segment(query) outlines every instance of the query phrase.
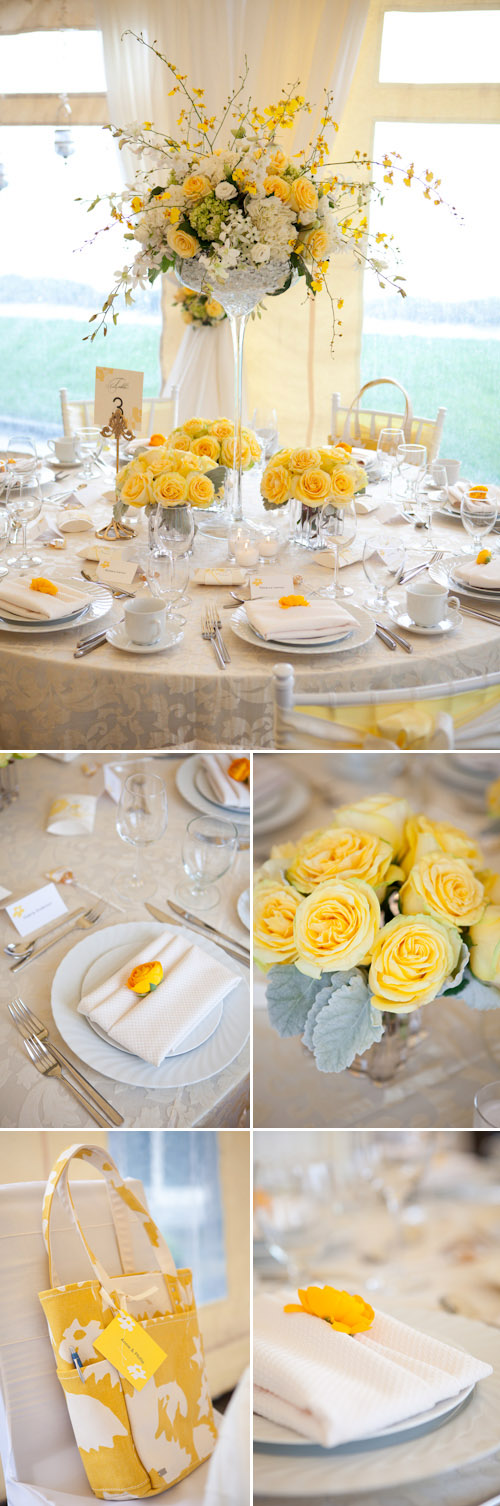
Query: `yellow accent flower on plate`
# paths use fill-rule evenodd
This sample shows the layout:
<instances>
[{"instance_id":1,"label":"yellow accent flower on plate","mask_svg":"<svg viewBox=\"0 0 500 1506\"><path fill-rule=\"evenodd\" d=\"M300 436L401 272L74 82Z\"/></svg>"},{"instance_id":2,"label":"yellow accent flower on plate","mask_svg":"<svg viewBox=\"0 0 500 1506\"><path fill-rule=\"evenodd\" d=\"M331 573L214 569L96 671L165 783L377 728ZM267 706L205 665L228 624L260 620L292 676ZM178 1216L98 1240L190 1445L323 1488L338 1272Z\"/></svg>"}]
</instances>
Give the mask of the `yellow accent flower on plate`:
<instances>
[{"instance_id":1,"label":"yellow accent flower on plate","mask_svg":"<svg viewBox=\"0 0 500 1506\"><path fill-rule=\"evenodd\" d=\"M352 1336L366 1331L372 1326L375 1316L374 1309L359 1295L354 1295L327 1285L321 1288L313 1286L298 1290L300 1304L285 1304L284 1313L305 1313L319 1318L327 1322L335 1330Z\"/></svg>"}]
</instances>

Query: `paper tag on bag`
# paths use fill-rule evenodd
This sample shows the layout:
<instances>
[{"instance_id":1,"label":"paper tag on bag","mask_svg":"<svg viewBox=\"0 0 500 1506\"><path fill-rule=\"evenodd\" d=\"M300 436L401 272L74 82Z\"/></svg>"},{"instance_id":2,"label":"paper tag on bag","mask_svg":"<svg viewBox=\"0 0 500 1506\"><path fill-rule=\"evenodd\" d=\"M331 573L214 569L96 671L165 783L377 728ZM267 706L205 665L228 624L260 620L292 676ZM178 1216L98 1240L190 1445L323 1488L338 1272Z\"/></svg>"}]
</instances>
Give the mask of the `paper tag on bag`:
<instances>
[{"instance_id":1,"label":"paper tag on bag","mask_svg":"<svg viewBox=\"0 0 500 1506\"><path fill-rule=\"evenodd\" d=\"M262 598L276 599L283 595L292 595L296 589L293 576L288 572L264 568L250 576L249 582L251 599Z\"/></svg>"},{"instance_id":2,"label":"paper tag on bag","mask_svg":"<svg viewBox=\"0 0 500 1506\"><path fill-rule=\"evenodd\" d=\"M67 907L53 883L49 883L28 895L5 906L5 910L19 934L23 937L27 936L33 931L68 913Z\"/></svg>"},{"instance_id":3,"label":"paper tag on bag","mask_svg":"<svg viewBox=\"0 0 500 1506\"><path fill-rule=\"evenodd\" d=\"M97 565L95 575L97 581L103 584L121 587L127 587L131 585L136 574L137 566L135 562L124 559L120 559L109 553L102 553Z\"/></svg>"},{"instance_id":4,"label":"paper tag on bag","mask_svg":"<svg viewBox=\"0 0 500 1506\"><path fill-rule=\"evenodd\" d=\"M141 1325L127 1313L120 1311L99 1337L94 1340L94 1346L136 1390L141 1391L166 1358L166 1354Z\"/></svg>"}]
</instances>

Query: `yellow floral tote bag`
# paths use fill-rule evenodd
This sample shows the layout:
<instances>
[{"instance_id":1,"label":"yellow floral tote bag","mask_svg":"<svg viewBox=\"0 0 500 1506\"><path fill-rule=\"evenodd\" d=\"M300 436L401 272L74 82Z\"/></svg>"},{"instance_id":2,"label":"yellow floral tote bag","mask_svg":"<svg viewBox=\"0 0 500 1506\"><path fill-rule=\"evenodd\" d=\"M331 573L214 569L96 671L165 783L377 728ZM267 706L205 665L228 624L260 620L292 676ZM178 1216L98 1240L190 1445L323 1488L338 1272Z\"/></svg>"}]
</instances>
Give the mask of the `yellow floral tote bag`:
<instances>
[{"instance_id":1,"label":"yellow floral tote bag","mask_svg":"<svg viewBox=\"0 0 500 1506\"><path fill-rule=\"evenodd\" d=\"M43 1233L48 1255L50 1288L40 1294L60 1381L64 1391L73 1430L91 1488L99 1498L144 1497L163 1492L189 1474L212 1453L217 1435L207 1383L204 1355L189 1270L177 1270L170 1251L148 1211L124 1183L107 1152L96 1146L74 1145L57 1159L46 1187L43 1211ZM89 1162L101 1172L106 1181L122 1268L120 1275L108 1274L89 1245L79 1221L68 1180L69 1166L73 1158ZM56 1191L67 1210L86 1249L92 1274L90 1280L63 1285L55 1268L51 1243L51 1219ZM138 1217L151 1246L151 1271L135 1271L129 1219Z\"/></svg>"}]
</instances>

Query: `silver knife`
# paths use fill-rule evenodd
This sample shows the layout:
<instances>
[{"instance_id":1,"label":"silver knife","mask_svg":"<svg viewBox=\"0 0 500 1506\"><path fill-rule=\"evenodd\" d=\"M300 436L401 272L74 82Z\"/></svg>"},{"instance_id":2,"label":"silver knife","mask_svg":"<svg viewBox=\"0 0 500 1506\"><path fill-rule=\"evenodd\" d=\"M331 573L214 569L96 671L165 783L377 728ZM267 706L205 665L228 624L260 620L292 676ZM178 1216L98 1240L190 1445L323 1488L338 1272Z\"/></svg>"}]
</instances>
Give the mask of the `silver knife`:
<instances>
[{"instance_id":1,"label":"silver knife","mask_svg":"<svg viewBox=\"0 0 500 1506\"><path fill-rule=\"evenodd\" d=\"M82 657L100 646L107 641L106 633L103 633L98 636L93 637L80 647L75 650L73 654L74 658Z\"/></svg>"},{"instance_id":2,"label":"silver knife","mask_svg":"<svg viewBox=\"0 0 500 1506\"><path fill-rule=\"evenodd\" d=\"M397 644L407 652L411 654L413 651L413 646L402 637L396 633L392 626L390 628L383 624L377 622L377 627L383 631L395 640Z\"/></svg>"},{"instance_id":3,"label":"silver knife","mask_svg":"<svg viewBox=\"0 0 500 1506\"><path fill-rule=\"evenodd\" d=\"M378 625L376 627L376 635L385 645L388 649L395 651L397 646L395 640Z\"/></svg>"},{"instance_id":4,"label":"silver knife","mask_svg":"<svg viewBox=\"0 0 500 1506\"><path fill-rule=\"evenodd\" d=\"M145 907L151 914L156 919L167 925L182 926L185 922L163 911L160 910L149 902L144 901ZM226 942L220 940L218 943L222 949L240 963L244 961L248 966L249 958L245 953L236 950ZM203 938L208 939L207 933L200 927L191 923L191 929Z\"/></svg>"},{"instance_id":5,"label":"silver knife","mask_svg":"<svg viewBox=\"0 0 500 1506\"><path fill-rule=\"evenodd\" d=\"M194 923L232 945L238 947L248 952L250 949L249 944L220 931L217 927L193 913L181 908L169 898L167 902L170 908L184 920L188 923Z\"/></svg>"}]
</instances>

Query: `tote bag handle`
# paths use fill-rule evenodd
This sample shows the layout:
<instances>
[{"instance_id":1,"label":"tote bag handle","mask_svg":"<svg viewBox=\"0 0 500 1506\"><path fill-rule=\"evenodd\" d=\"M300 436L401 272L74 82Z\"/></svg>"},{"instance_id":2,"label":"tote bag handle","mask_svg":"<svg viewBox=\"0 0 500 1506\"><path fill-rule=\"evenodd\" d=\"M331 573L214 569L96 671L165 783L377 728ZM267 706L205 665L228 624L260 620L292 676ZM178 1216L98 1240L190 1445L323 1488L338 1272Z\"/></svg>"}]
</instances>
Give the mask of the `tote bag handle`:
<instances>
[{"instance_id":1,"label":"tote bag handle","mask_svg":"<svg viewBox=\"0 0 500 1506\"><path fill-rule=\"evenodd\" d=\"M155 1263L163 1274L177 1276L177 1269L169 1248L149 1212L131 1190L126 1186L108 1152L95 1145L75 1144L64 1151L56 1161L46 1186L43 1207L42 1230L48 1256L51 1287L62 1285L56 1269L51 1246L51 1220L56 1190L84 1246L94 1273L100 1284L108 1292L112 1280L89 1245L80 1223L69 1184L69 1167L73 1158L94 1166L105 1177L112 1217L124 1274L134 1273L134 1262L129 1217L130 1213L137 1217L150 1243Z\"/></svg>"}]
</instances>

